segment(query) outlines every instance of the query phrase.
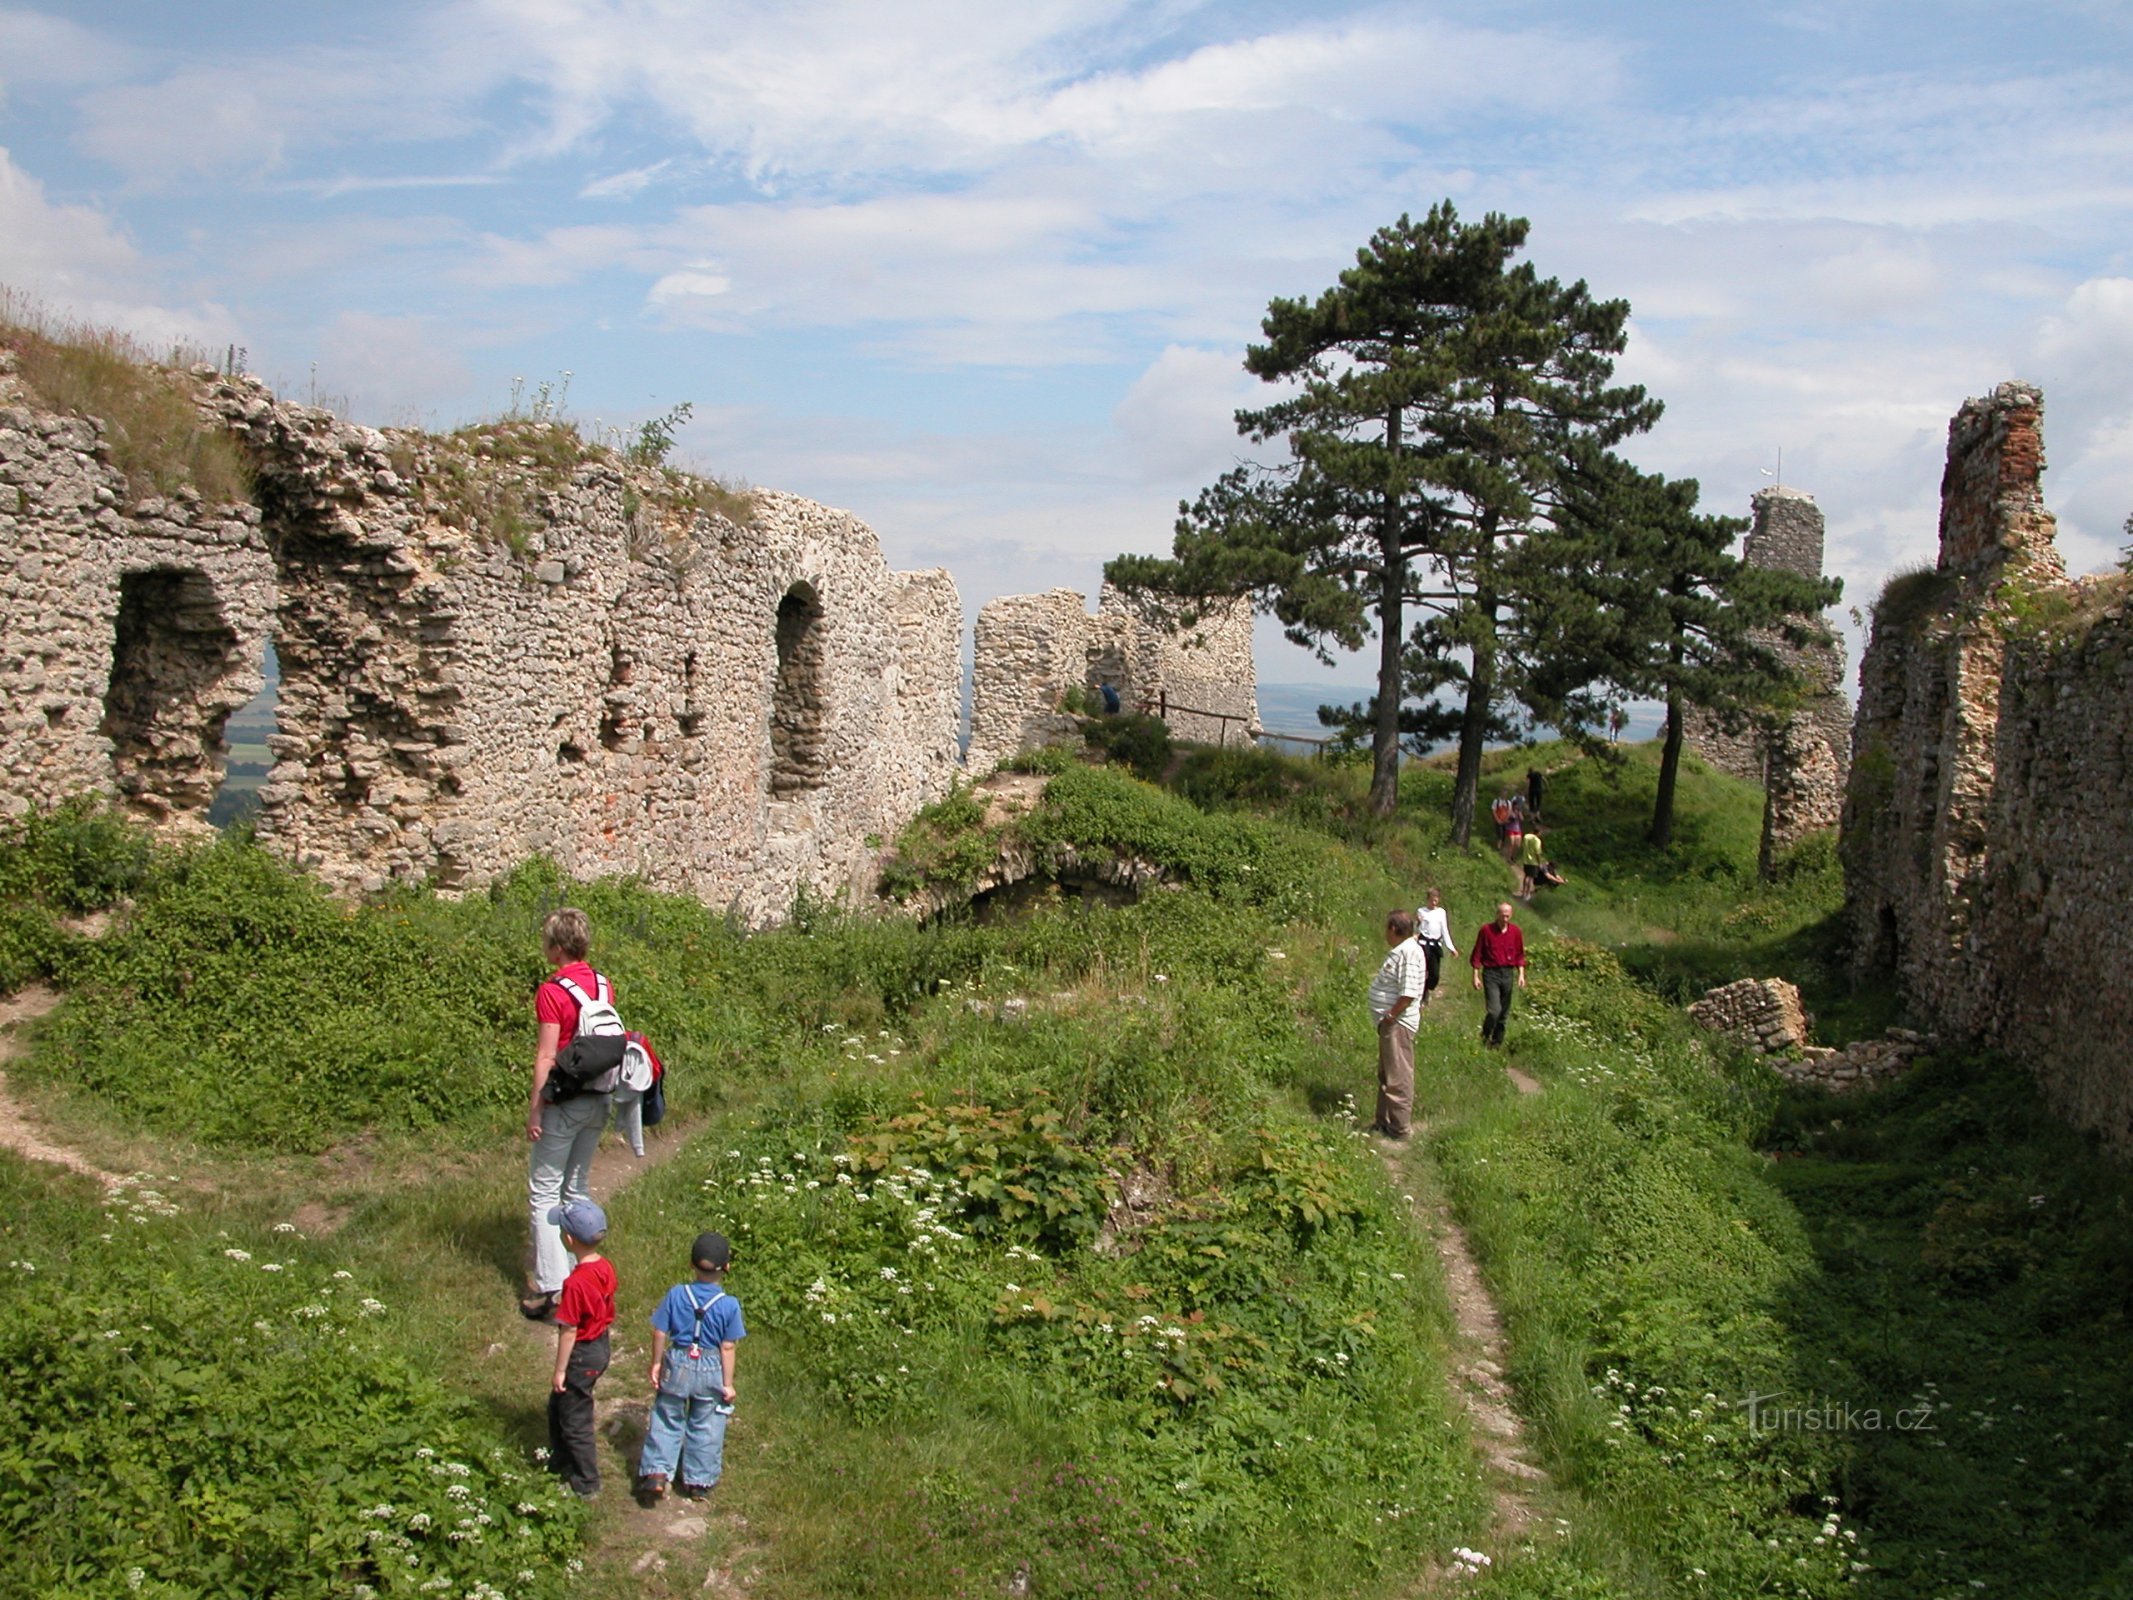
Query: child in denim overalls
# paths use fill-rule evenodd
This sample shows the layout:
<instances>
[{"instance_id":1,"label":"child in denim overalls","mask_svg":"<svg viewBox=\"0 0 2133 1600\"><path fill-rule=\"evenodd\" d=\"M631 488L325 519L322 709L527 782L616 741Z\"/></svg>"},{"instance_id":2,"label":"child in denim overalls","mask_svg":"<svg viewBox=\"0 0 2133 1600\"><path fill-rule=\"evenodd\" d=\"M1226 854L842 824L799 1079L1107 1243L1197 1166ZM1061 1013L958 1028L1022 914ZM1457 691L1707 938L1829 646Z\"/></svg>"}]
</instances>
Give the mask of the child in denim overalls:
<instances>
[{"instance_id":1,"label":"child in denim overalls","mask_svg":"<svg viewBox=\"0 0 2133 1600\"><path fill-rule=\"evenodd\" d=\"M736 1394L734 1383L737 1341L746 1335L739 1304L720 1284L730 1264L730 1244L723 1234L708 1231L698 1236L692 1249L693 1280L672 1287L651 1319L654 1330L652 1381L656 1393L638 1467L638 1493L646 1504L664 1495L679 1463L679 1493L694 1500L707 1494L721 1476L724 1435Z\"/></svg>"}]
</instances>

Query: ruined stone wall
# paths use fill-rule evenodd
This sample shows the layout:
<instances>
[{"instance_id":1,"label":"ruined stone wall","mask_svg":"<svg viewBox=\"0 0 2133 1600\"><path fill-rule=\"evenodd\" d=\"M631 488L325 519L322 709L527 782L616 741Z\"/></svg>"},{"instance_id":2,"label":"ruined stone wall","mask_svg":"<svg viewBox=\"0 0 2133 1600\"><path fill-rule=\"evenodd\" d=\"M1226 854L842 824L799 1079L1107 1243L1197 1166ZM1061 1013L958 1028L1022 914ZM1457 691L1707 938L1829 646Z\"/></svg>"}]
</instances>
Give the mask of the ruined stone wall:
<instances>
[{"instance_id":1,"label":"ruined stone wall","mask_svg":"<svg viewBox=\"0 0 2133 1600\"><path fill-rule=\"evenodd\" d=\"M2133 1151L2133 988L2124 975L2133 969L2133 772L2128 772L2126 728L2133 717L2133 639L2122 578L2066 580L2042 494L2042 395L2013 382L1965 405L1951 424L1936 569L1894 579L1877 605L1863 675L1841 846L1855 961L1863 977L1894 975L1912 1012L1945 1037L2002 1046L2027 1064L2061 1113Z\"/></svg>"},{"instance_id":2,"label":"ruined stone wall","mask_svg":"<svg viewBox=\"0 0 2133 1600\"><path fill-rule=\"evenodd\" d=\"M0 519L13 562L0 595L15 605L0 673L8 745L0 791L16 807L91 789L119 792L157 820L199 818L221 777L221 723L254 693L270 634L282 669L273 765L261 792L260 837L298 864L343 889L425 879L447 889L479 885L539 852L577 876L628 872L764 922L781 915L799 886L831 895L862 886L873 865L868 835L887 835L950 783L957 764L960 605L946 573L891 573L870 530L851 516L791 496L758 491L750 512L692 479L586 447L565 429L510 423L446 439L360 428L202 370L203 403L240 436L257 465L257 506L214 510L180 502L132 506L95 450L95 425L12 407L0 411Z\"/></svg>"},{"instance_id":3,"label":"ruined stone wall","mask_svg":"<svg viewBox=\"0 0 2133 1600\"><path fill-rule=\"evenodd\" d=\"M1817 618L1815 640L1804 646L1794 646L1771 634L1764 637L1800 679L1801 694L1789 717L1779 726L1734 725L1694 709L1686 720L1690 746L1717 769L1766 788L1761 860L1767 874L1777 854L1811 832L1838 825L1849 763L1852 709L1842 692L1846 663L1842 640ZM1742 559L1750 566L1813 578L1823 576L1824 518L1811 496L1799 490L1776 487L1758 492L1752 499L1752 524L1743 542Z\"/></svg>"},{"instance_id":4,"label":"ruined stone wall","mask_svg":"<svg viewBox=\"0 0 2133 1600\"><path fill-rule=\"evenodd\" d=\"M109 457L102 423L37 410L15 377L13 354L0 350L0 709L0 809L11 812L84 792L115 793L153 823L200 829L225 767L224 725L258 690L275 580L257 509L249 504L210 506L191 493L137 501Z\"/></svg>"},{"instance_id":5,"label":"ruined stone wall","mask_svg":"<svg viewBox=\"0 0 2133 1600\"><path fill-rule=\"evenodd\" d=\"M1062 707L1069 690L1114 687L1125 710L1162 711L1175 737L1211 743L1248 739L1258 726L1250 604L1243 601L1214 602L1195 624L1172 630L1154 603L1127 595L1106 583L1093 616L1079 592L1067 589L995 599L981 610L976 628L970 770L980 773L1024 749L1078 739L1077 722Z\"/></svg>"}]
</instances>

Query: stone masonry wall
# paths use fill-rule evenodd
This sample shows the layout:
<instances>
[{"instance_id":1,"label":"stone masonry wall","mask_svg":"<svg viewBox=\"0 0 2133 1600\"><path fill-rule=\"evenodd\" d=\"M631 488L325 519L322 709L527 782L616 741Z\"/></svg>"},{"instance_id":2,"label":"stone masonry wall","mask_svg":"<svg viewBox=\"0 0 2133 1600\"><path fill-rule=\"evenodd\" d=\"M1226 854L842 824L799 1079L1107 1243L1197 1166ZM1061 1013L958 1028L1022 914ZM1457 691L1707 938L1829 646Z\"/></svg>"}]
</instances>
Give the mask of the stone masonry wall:
<instances>
[{"instance_id":1,"label":"stone masonry wall","mask_svg":"<svg viewBox=\"0 0 2133 1600\"><path fill-rule=\"evenodd\" d=\"M1892 974L1912 1011L1945 1038L2002 1046L2028 1065L2060 1113L2133 1151L2133 983L2133 924L2124 913L2133 891L2133 774L2127 763L2127 726L2133 718L2133 636L2121 577L2066 581L2042 493L2042 395L2013 382L1966 403L1951 424L1937 569L1894 580L1877 605L1863 672L1841 846L1854 957L1862 975Z\"/></svg>"},{"instance_id":2,"label":"stone masonry wall","mask_svg":"<svg viewBox=\"0 0 2133 1600\"><path fill-rule=\"evenodd\" d=\"M583 446L561 430L507 424L449 439L359 428L200 368L203 404L236 432L257 464L256 506L214 509L179 501L125 507L123 487L97 453L95 424L37 413L0 389L0 597L11 607L0 697L0 798L15 809L90 789L121 793L143 814L183 827L202 816L222 773L221 724L257 690L270 633L282 668L274 765L261 792L260 835L270 847L342 889L425 879L447 889L478 885L538 852L579 876L630 872L763 922L781 915L799 886L831 895L862 886L873 865L868 835L887 835L951 781L957 762L960 606L946 573L891 573L871 532L853 517L791 496L759 491L748 527L696 481Z\"/></svg>"},{"instance_id":3,"label":"stone masonry wall","mask_svg":"<svg viewBox=\"0 0 2133 1600\"><path fill-rule=\"evenodd\" d=\"M1849 763L1851 708L1844 697L1845 653L1840 637L1817 621L1818 639L1800 648L1766 637L1802 681L1803 693L1791 716L1779 727L1731 726L1707 714L1691 711L1687 731L1692 747L1718 769L1766 788L1761 860L1767 874L1777 854L1811 832L1838 825ZM1779 487L1760 491L1752 499L1752 526L1743 543L1742 558L1751 566L1815 578L1823 576L1824 518L1811 496L1799 490Z\"/></svg>"},{"instance_id":4,"label":"stone masonry wall","mask_svg":"<svg viewBox=\"0 0 2133 1600\"><path fill-rule=\"evenodd\" d=\"M1077 590L1063 589L996 599L981 609L976 629L971 742L966 762L972 772L982 772L1022 750L1079 738L1075 719L1062 709L1068 690L1112 685L1126 710L1164 711L1171 732L1179 738L1212 743L1247 739L1258 730L1251 611L1246 601L1213 602L1196 624L1172 630L1154 604L1104 584L1094 616Z\"/></svg>"},{"instance_id":5,"label":"stone masonry wall","mask_svg":"<svg viewBox=\"0 0 2133 1600\"><path fill-rule=\"evenodd\" d=\"M0 350L0 615L7 619L0 649L0 809L10 812L92 790L115 794L149 822L199 830L224 771L226 720L258 692L274 589L273 568L254 505L204 505L196 495L133 501L124 476L111 465L100 422L37 411L14 376L13 354Z\"/></svg>"}]
</instances>

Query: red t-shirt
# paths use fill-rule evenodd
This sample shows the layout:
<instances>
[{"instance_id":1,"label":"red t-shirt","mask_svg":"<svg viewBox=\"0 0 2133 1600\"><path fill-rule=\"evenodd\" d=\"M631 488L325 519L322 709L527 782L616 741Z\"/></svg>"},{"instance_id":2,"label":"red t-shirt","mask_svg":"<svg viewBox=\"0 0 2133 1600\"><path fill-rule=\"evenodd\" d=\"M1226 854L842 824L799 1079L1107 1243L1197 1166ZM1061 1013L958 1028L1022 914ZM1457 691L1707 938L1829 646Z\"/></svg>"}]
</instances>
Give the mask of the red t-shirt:
<instances>
[{"instance_id":1,"label":"red t-shirt","mask_svg":"<svg viewBox=\"0 0 2133 1600\"><path fill-rule=\"evenodd\" d=\"M559 1027L558 1045L566 1044L575 1037L580 1007L577 1002L556 980L567 977L589 996L597 997L599 980L593 969L584 960L565 964L539 986L534 1000L538 1023L556 1023ZM614 1000L613 990L610 984L609 999Z\"/></svg>"},{"instance_id":2,"label":"red t-shirt","mask_svg":"<svg viewBox=\"0 0 2133 1600\"><path fill-rule=\"evenodd\" d=\"M611 1262L603 1257L579 1262L565 1280L555 1314L557 1325L576 1328L578 1342L588 1342L606 1333L615 1319L616 1276Z\"/></svg>"},{"instance_id":3,"label":"red t-shirt","mask_svg":"<svg viewBox=\"0 0 2133 1600\"><path fill-rule=\"evenodd\" d=\"M1482 926L1472 944L1471 965L1477 969L1495 967L1524 967L1526 963L1521 930L1514 922L1500 931L1493 921Z\"/></svg>"}]
</instances>

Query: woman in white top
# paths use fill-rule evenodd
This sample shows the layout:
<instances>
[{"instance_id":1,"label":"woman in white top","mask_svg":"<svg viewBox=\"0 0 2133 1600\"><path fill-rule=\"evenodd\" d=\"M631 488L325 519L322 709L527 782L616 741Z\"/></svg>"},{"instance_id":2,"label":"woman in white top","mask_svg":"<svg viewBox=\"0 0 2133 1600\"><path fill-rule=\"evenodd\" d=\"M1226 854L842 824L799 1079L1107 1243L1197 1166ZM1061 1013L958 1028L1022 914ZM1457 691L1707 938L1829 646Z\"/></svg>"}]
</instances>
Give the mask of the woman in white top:
<instances>
[{"instance_id":1,"label":"woman in white top","mask_svg":"<svg viewBox=\"0 0 2133 1600\"><path fill-rule=\"evenodd\" d=\"M1417 911L1416 942L1423 950L1426 966L1425 989L1421 1004L1428 1005L1430 994L1438 987L1442 957L1447 953L1456 956L1457 952L1450 934L1448 913L1442 908L1440 891L1432 886L1427 892L1426 904Z\"/></svg>"}]
</instances>

